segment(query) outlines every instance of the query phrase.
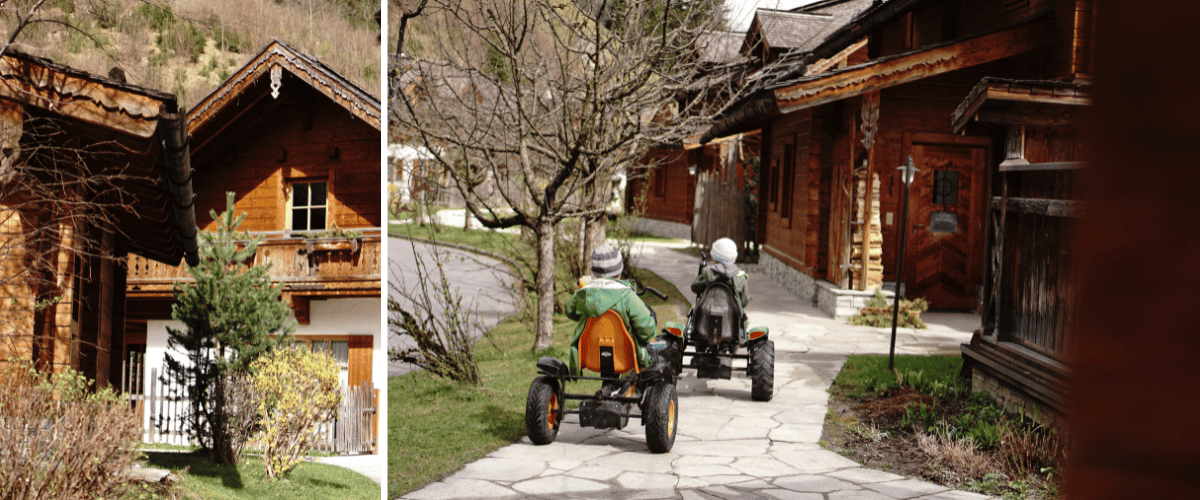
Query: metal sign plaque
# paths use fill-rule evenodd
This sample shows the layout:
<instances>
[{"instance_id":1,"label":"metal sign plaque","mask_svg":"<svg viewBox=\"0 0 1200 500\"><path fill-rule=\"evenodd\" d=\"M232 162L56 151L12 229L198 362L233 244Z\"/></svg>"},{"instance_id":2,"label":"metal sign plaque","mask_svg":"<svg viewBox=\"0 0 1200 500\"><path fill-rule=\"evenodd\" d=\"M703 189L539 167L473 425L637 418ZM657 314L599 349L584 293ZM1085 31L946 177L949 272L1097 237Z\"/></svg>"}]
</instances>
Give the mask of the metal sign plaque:
<instances>
[{"instance_id":1,"label":"metal sign plaque","mask_svg":"<svg viewBox=\"0 0 1200 500\"><path fill-rule=\"evenodd\" d=\"M931 212L929 226L930 233L958 233L958 214L954 212Z\"/></svg>"}]
</instances>

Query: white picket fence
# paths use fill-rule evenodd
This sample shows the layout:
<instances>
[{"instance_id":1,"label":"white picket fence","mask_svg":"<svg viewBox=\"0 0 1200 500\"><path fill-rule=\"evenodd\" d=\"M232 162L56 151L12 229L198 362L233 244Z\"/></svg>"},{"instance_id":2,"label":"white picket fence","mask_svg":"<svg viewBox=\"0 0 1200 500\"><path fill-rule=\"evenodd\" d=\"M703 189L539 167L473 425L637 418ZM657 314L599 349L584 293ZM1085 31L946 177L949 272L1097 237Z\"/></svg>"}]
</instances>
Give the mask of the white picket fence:
<instances>
[{"instance_id":1,"label":"white picket fence","mask_svg":"<svg viewBox=\"0 0 1200 500\"><path fill-rule=\"evenodd\" d=\"M189 400L185 386L174 380L161 378L157 368L151 368L149 378L141 380L140 374L144 373L139 358L130 362L126 368L122 383L125 396L140 417L142 442L153 444L186 445L192 444L184 426L184 418L189 410ZM374 453L377 447L377 393L369 379L356 387L341 386L342 400L336 419L320 424L312 450L343 454Z\"/></svg>"}]
</instances>

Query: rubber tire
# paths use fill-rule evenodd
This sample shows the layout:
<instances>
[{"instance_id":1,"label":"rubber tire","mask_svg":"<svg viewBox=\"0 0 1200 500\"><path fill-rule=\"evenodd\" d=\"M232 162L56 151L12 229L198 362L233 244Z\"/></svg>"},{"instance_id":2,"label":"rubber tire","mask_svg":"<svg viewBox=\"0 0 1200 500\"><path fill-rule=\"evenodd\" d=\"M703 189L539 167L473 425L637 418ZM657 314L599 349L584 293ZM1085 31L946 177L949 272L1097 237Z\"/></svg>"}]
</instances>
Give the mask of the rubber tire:
<instances>
[{"instance_id":1,"label":"rubber tire","mask_svg":"<svg viewBox=\"0 0 1200 500\"><path fill-rule=\"evenodd\" d=\"M644 409L647 445L653 453L666 453L672 449L676 436L678 425L678 397L675 384L671 383L660 382L649 388Z\"/></svg>"},{"instance_id":2,"label":"rubber tire","mask_svg":"<svg viewBox=\"0 0 1200 500\"><path fill-rule=\"evenodd\" d=\"M528 394L525 418L527 433L531 441L536 445L546 445L554 441L561 426L561 403L558 398L557 381L553 377L541 376L532 381Z\"/></svg>"},{"instance_id":3,"label":"rubber tire","mask_svg":"<svg viewBox=\"0 0 1200 500\"><path fill-rule=\"evenodd\" d=\"M773 397L774 368L775 354L774 344L772 340L764 340L751 346L749 355L749 371L752 381L751 398L755 401L770 401Z\"/></svg>"}]
</instances>

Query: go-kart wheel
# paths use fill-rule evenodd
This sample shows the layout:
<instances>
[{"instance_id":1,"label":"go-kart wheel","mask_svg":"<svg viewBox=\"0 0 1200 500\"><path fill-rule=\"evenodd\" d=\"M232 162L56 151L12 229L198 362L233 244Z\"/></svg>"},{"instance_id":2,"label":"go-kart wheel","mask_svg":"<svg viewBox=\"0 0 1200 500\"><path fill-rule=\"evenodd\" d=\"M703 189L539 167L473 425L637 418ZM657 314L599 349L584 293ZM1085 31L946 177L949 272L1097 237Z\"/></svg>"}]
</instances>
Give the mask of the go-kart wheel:
<instances>
[{"instance_id":1,"label":"go-kart wheel","mask_svg":"<svg viewBox=\"0 0 1200 500\"><path fill-rule=\"evenodd\" d=\"M557 381L550 377L542 376L535 379L531 384L527 399L525 421L529 438L535 445L545 445L554 441L561 424L561 403L558 398Z\"/></svg>"},{"instance_id":2,"label":"go-kart wheel","mask_svg":"<svg viewBox=\"0 0 1200 500\"><path fill-rule=\"evenodd\" d=\"M670 451L675 440L678 423L678 399L675 385L671 383L658 383L649 388L644 409L647 445L653 453L665 453Z\"/></svg>"},{"instance_id":3,"label":"go-kart wheel","mask_svg":"<svg viewBox=\"0 0 1200 500\"><path fill-rule=\"evenodd\" d=\"M748 372L752 380L751 396L753 401L770 401L773 396L774 366L775 355L774 344L772 340L764 340L751 346L750 351Z\"/></svg>"}]
</instances>

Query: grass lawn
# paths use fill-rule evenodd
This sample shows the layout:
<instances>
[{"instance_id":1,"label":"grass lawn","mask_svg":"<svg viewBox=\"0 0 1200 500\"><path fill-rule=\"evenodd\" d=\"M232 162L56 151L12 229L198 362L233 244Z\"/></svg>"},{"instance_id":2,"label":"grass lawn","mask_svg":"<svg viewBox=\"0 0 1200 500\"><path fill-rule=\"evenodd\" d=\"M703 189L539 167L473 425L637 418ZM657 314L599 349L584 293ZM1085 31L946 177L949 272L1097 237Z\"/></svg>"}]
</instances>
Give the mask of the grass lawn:
<instances>
[{"instance_id":1,"label":"grass lawn","mask_svg":"<svg viewBox=\"0 0 1200 500\"><path fill-rule=\"evenodd\" d=\"M852 397L859 397L898 386L897 377L895 373L887 369L888 357L876 355L851 355L833 383L833 389ZM961 356L925 356L897 355L894 361L894 368L919 386L931 386L938 383L944 386L952 386L959 383L957 378L963 362Z\"/></svg>"},{"instance_id":2,"label":"grass lawn","mask_svg":"<svg viewBox=\"0 0 1200 500\"><path fill-rule=\"evenodd\" d=\"M266 479L264 466L261 459L246 457L237 466L225 465L219 466L211 464L205 456L192 453L146 452L148 466L176 471L183 479L175 486L180 498L217 499L259 499L316 500L329 498L375 500L381 497L381 487L366 477L344 468L331 465L304 462L300 464L282 481L270 481Z\"/></svg>"},{"instance_id":3,"label":"grass lawn","mask_svg":"<svg viewBox=\"0 0 1200 500\"><path fill-rule=\"evenodd\" d=\"M575 322L557 314L554 321L554 347L538 352L529 351L534 339L530 318L516 314L497 325L488 335L490 340L480 340L475 345L475 356L484 382L482 386L471 387L436 378L424 372L414 372L388 380L388 496L394 498L412 491L455 472L465 465L525 436L524 411L529 385L536 376L536 360L543 355L565 359ZM667 320L679 321L686 312L687 302L676 288L652 273L638 270L635 275L639 282L668 294L667 302L648 294L642 297L658 316L660 328ZM596 389L581 382L571 386L571 392L590 392Z\"/></svg>"},{"instance_id":4,"label":"grass lawn","mask_svg":"<svg viewBox=\"0 0 1200 500\"><path fill-rule=\"evenodd\" d=\"M409 224L392 224L389 228L389 234L396 235L410 236L423 239L430 239L472 247L511 257L516 253L523 252L530 255L534 250L531 245L522 242L519 235L485 230L476 230L466 231L459 227L437 226L436 231L430 226L421 226Z\"/></svg>"}]
</instances>

